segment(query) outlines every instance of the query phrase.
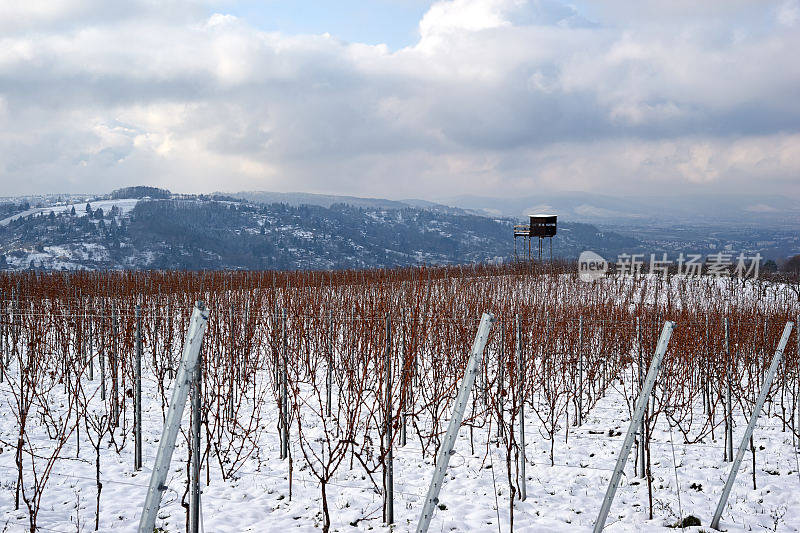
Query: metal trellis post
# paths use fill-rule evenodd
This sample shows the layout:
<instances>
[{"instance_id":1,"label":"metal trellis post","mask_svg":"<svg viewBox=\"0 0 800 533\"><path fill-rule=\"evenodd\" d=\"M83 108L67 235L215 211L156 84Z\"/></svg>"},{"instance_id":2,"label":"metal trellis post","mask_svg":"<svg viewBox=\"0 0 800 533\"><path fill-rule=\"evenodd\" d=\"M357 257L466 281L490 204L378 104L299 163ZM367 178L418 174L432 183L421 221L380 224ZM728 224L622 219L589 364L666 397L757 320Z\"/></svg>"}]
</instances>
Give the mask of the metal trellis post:
<instances>
[{"instance_id":1,"label":"metal trellis post","mask_svg":"<svg viewBox=\"0 0 800 533\"><path fill-rule=\"evenodd\" d=\"M526 484L526 457L525 434L525 373L526 369L525 364L522 347L521 328L519 314L515 314L515 343L517 355L518 388L520 392L519 427L520 467L520 490L519 497L520 501L525 501L527 497Z\"/></svg>"},{"instance_id":2,"label":"metal trellis post","mask_svg":"<svg viewBox=\"0 0 800 533\"><path fill-rule=\"evenodd\" d=\"M288 404L287 353L288 348L287 331L287 311L283 307L281 312L282 324L282 334L280 370L280 394L281 440L280 459L288 459Z\"/></svg>"},{"instance_id":3,"label":"metal trellis post","mask_svg":"<svg viewBox=\"0 0 800 533\"><path fill-rule=\"evenodd\" d=\"M624 440L622 448L617 458L616 465L609 484L593 529L594 533L599 533L603 529L628 457L633 443L634 437L641 424L645 409L663 358L676 323L669 321L665 321L662 332L642 389L638 398L635 411Z\"/></svg>"},{"instance_id":4,"label":"metal trellis post","mask_svg":"<svg viewBox=\"0 0 800 533\"><path fill-rule=\"evenodd\" d=\"M191 444L190 497L190 533L199 533L200 497L199 481L200 477L200 453L201 419L202 413L201 409L202 393L202 349L198 353L191 385Z\"/></svg>"},{"instance_id":5,"label":"metal trellis post","mask_svg":"<svg viewBox=\"0 0 800 533\"><path fill-rule=\"evenodd\" d=\"M579 373L578 394L578 402L577 425L582 426L583 387L583 362L582 339L583 320L581 315L579 317L578 346L578 369Z\"/></svg>"},{"instance_id":6,"label":"metal trellis post","mask_svg":"<svg viewBox=\"0 0 800 533\"><path fill-rule=\"evenodd\" d=\"M112 396L112 419L114 427L119 426L119 408L118 385L119 375L118 377L119 363L118 344L119 326L116 305L112 309L112 360L110 369L112 382L111 394Z\"/></svg>"},{"instance_id":7,"label":"metal trellis post","mask_svg":"<svg viewBox=\"0 0 800 533\"><path fill-rule=\"evenodd\" d=\"M639 468L638 477L644 479L646 475L646 449L644 439L644 433L640 428L638 431L637 452L638 450L638 464ZM638 383L640 390L643 385L644 374L643 369L641 341L641 326L640 317L636 316L636 323L637 351L637 362L638 368L637 375Z\"/></svg>"},{"instance_id":8,"label":"metal trellis post","mask_svg":"<svg viewBox=\"0 0 800 533\"><path fill-rule=\"evenodd\" d=\"M438 451L434 472L417 528L417 533L427 533L438 499L453 448L475 378L477 367L482 358L491 326L495 320L494 314L484 313L482 317L455 403L447 431Z\"/></svg>"},{"instance_id":9,"label":"metal trellis post","mask_svg":"<svg viewBox=\"0 0 800 533\"><path fill-rule=\"evenodd\" d=\"M726 421L725 428L726 436L725 461L729 462L733 460L733 420L732 411L731 388L731 366L733 362L730 355L729 344L729 325L728 318L725 316L724 324L726 368Z\"/></svg>"},{"instance_id":10,"label":"metal trellis post","mask_svg":"<svg viewBox=\"0 0 800 533\"><path fill-rule=\"evenodd\" d=\"M92 318L90 314L87 318L88 336L88 340L86 348L88 352L87 356L88 358L88 379L93 382L94 376L94 365L93 358L94 360L93 345Z\"/></svg>"},{"instance_id":11,"label":"metal trellis post","mask_svg":"<svg viewBox=\"0 0 800 533\"><path fill-rule=\"evenodd\" d=\"M392 344L391 333L391 324L390 315L387 313L385 321L386 342L385 351L385 399L386 403L385 418L385 441L387 449L384 467L384 522L391 525L394 521L393 512L393 498L394 494L393 479L392 414L391 391L392 386L391 377L391 348Z\"/></svg>"},{"instance_id":12,"label":"metal trellis post","mask_svg":"<svg viewBox=\"0 0 800 533\"><path fill-rule=\"evenodd\" d=\"M99 343L100 349L98 353L99 362L100 370L100 386L101 400L106 401L106 358L106 351L102 344L103 343ZM97 332L99 337L100 331Z\"/></svg>"},{"instance_id":13,"label":"metal trellis post","mask_svg":"<svg viewBox=\"0 0 800 533\"><path fill-rule=\"evenodd\" d=\"M332 410L332 391L333 379L332 377L334 361L333 346L333 335L332 328L333 320L331 311L328 311L328 321L327 319L328 327L327 343L328 353L328 360L326 376L326 416L330 417Z\"/></svg>"},{"instance_id":14,"label":"metal trellis post","mask_svg":"<svg viewBox=\"0 0 800 533\"><path fill-rule=\"evenodd\" d=\"M134 455L134 470L140 470L142 467L142 388L141 380L142 360L142 329L141 310L138 304L135 309L135 319L136 323L135 338L136 349L135 372L134 424L135 430L135 437L134 442L135 446Z\"/></svg>"},{"instance_id":15,"label":"metal trellis post","mask_svg":"<svg viewBox=\"0 0 800 533\"><path fill-rule=\"evenodd\" d=\"M410 388L410 381L407 374L407 349L405 327L406 327L405 308L401 308L401 347L402 351L401 368L401 391L402 405L400 406L401 412L400 441L400 446L406 446L407 442L407 415L409 400Z\"/></svg>"},{"instance_id":16,"label":"metal trellis post","mask_svg":"<svg viewBox=\"0 0 800 533\"><path fill-rule=\"evenodd\" d=\"M194 373L208 320L208 312L201 302L197 302L191 318L177 378L174 383L172 395L160 441L138 529L139 533L152 533L163 492L166 488L165 483L180 424L181 419L189 391L189 386Z\"/></svg>"},{"instance_id":17,"label":"metal trellis post","mask_svg":"<svg viewBox=\"0 0 800 533\"><path fill-rule=\"evenodd\" d=\"M751 437L765 400L777 370L794 324L791 322L787 322L778 346L764 380L761 390L757 399L747 427L738 449L712 520L711 527L718 530L721 516L727 501L745 452L747 444Z\"/></svg>"}]
</instances>

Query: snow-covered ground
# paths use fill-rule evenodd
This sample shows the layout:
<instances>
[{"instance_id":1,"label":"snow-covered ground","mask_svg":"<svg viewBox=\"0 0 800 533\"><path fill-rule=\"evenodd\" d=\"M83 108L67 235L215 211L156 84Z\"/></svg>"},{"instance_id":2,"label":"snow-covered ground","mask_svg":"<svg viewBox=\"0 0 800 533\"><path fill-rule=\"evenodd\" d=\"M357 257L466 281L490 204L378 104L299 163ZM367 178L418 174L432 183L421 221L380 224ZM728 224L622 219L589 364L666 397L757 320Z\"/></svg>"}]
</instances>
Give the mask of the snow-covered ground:
<instances>
[{"instance_id":1,"label":"snow-covered ground","mask_svg":"<svg viewBox=\"0 0 800 533\"><path fill-rule=\"evenodd\" d=\"M581 427L559 432L555 445L555 466L550 466L548 441L542 437L538 421L529 413L526 419L527 500L515 502L515 531L589 531L593 525L627 426L628 410L621 392L612 389L590 412ZM258 457L251 458L233 481L220 480L212 458L212 482L206 485L203 471L202 516L205 531L315 531L321 528L320 487L303 468L302 454L294 437L291 446L294 459L293 492L289 499L288 462L280 460L274 401L268 402ZM634 476L632 453L608 519L607 531L671 531L666 527L689 515L699 517L706 532L730 464L722 461L722 441L708 439L700 443L684 445L676 431L670 431L662 417L652 443L654 520L647 520L648 498L646 483ZM797 454L790 432L782 432L778 419L764 415L755 431L756 459L757 490L752 490L750 453L746 456L722 520L726 531L798 531L800 527L800 477ZM470 431L462 427L430 531L509 531L509 492L503 447L494 445L494 430L474 429L470 446ZM101 474L100 531L135 531L162 427L160 404L153 380L144 380L144 470L134 473L131 435L120 455L106 441L101 448ZM71 436L46 491L39 520L42 532L93 531L96 490L94 480L94 454L82 426L80 436ZM352 469L346 460L328 490L333 531L390 531L381 522L382 499L356 461ZM421 460L420 448L409 431L408 444L395 452L395 531L414 531L433 469L431 456ZM27 530L27 511L14 509L14 464L15 420L9 404L12 400L7 380L0 387L0 472L0 523L8 532ZM179 437L157 524L165 531L184 531L185 513L180 501L185 489L187 448L184 437ZM46 437L41 426L33 423L31 437L47 447ZM745 425L739 413L733 441L738 444ZM314 433L314 421L310 419L305 430ZM183 427L189 427L186 412Z\"/></svg>"}]
</instances>

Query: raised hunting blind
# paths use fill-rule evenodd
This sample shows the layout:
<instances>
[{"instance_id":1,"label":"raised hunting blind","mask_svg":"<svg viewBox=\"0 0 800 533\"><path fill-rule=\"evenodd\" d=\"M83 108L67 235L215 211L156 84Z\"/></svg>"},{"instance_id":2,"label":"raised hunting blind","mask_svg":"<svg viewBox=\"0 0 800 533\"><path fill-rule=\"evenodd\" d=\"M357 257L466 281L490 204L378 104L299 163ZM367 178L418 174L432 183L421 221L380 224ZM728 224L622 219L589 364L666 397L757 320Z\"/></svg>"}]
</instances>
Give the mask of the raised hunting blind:
<instances>
[{"instance_id":1,"label":"raised hunting blind","mask_svg":"<svg viewBox=\"0 0 800 533\"><path fill-rule=\"evenodd\" d=\"M550 258L552 261L552 238L557 234L557 215L547 214L531 214L529 217L529 224L520 224L514 226L514 254L516 259L518 259L517 244L517 238L523 238L523 247L527 242L528 256L529 261L531 258L531 242L533 238L538 238L538 260L541 261L542 257L543 239L550 238Z\"/></svg>"}]
</instances>

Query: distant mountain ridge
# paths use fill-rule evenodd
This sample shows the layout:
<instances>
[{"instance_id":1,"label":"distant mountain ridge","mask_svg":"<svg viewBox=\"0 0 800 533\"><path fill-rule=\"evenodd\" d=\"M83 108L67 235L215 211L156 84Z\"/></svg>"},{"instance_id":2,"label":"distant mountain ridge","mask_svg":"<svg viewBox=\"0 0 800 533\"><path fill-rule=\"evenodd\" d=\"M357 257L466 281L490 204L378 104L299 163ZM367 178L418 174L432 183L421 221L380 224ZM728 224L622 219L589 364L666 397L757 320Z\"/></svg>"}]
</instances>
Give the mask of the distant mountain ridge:
<instances>
[{"instance_id":1,"label":"distant mountain ridge","mask_svg":"<svg viewBox=\"0 0 800 533\"><path fill-rule=\"evenodd\" d=\"M343 197L321 198L317 196L254 196L266 200L278 197L282 202L262 203L240 199L232 195L171 195L169 199L152 199L147 191L138 190L136 198L118 198L119 194L104 195L102 200L34 208L8 216L0 227L0 269L317 269L370 268L422 264L443 264L508 261L513 257L512 219L480 216L458 209L413 207L403 202L373 200L354 206L341 201ZM554 256L574 258L586 247L610 254L625 249L637 249L639 242L612 232L602 232L590 225L564 223L554 243ZM312 201L329 203L325 206L308 204ZM349 197L350 202L365 200Z\"/></svg>"},{"instance_id":2,"label":"distant mountain ridge","mask_svg":"<svg viewBox=\"0 0 800 533\"><path fill-rule=\"evenodd\" d=\"M530 211L551 211L559 215L558 233L553 242L553 256L572 259L589 249L613 261L619 254L640 254L647 262L652 255L668 253L673 261L682 253L744 253L779 260L800 253L799 223L779 229L754 229L749 223L764 217L790 217L794 207L782 198L723 199L700 206L688 199L683 206L659 209L656 204L630 204L627 200L582 193L509 199L460 197L458 208L424 200L396 200L302 193L245 192L204 195L175 194L163 189L133 187L101 195L42 195L0 200L0 269L316 269L369 268L421 264L445 264L512 260L515 248L511 227ZM706 217L687 217L702 206ZM716 217L720 209L730 211L722 223ZM527 256L524 243L519 242L520 258ZM545 258L549 253L549 242L545 242Z\"/></svg>"},{"instance_id":3,"label":"distant mountain ridge","mask_svg":"<svg viewBox=\"0 0 800 533\"><path fill-rule=\"evenodd\" d=\"M667 194L655 196L621 197L582 192L561 192L503 198L467 195L456 196L440 199L442 203L458 207L473 213L494 216L520 217L532 212L546 211L558 213L560 219L598 224L637 224L656 223L749 225L764 227L785 227L800 226L800 201L787 197L771 195L720 195L692 194L679 197Z\"/></svg>"},{"instance_id":4,"label":"distant mountain ridge","mask_svg":"<svg viewBox=\"0 0 800 533\"><path fill-rule=\"evenodd\" d=\"M415 199L393 200L378 198L294 192L246 191L231 193L218 192L213 195L226 196L236 198L250 202L263 204L282 203L293 206L312 205L328 208L336 204L344 204L354 207L384 209L421 208L455 214L465 214L466 210L456 207L448 206L430 201Z\"/></svg>"},{"instance_id":5,"label":"distant mountain ridge","mask_svg":"<svg viewBox=\"0 0 800 533\"><path fill-rule=\"evenodd\" d=\"M234 193L215 193L258 203L285 203L289 205L315 205L325 207L340 203L356 207L394 209L413 207L455 214L469 213L490 217L522 219L530 213L549 212L558 214L560 220L619 227L629 224L634 230L637 225L656 224L747 225L765 228L790 228L800 226L800 201L787 197L772 195L750 195L690 194L679 197L670 195L625 197L583 192L560 192L521 196L497 197L462 195L441 198L436 201L413 199L394 200L377 198L295 192L243 191Z\"/></svg>"}]
</instances>

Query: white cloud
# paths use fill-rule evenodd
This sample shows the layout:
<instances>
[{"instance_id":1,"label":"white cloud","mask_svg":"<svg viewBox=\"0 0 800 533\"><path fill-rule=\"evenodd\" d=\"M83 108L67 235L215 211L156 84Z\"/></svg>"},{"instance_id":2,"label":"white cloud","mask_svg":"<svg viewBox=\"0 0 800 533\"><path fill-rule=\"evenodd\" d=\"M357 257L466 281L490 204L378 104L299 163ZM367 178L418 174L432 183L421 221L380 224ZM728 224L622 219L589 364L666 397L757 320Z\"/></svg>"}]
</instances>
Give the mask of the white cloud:
<instances>
[{"instance_id":1,"label":"white cloud","mask_svg":"<svg viewBox=\"0 0 800 533\"><path fill-rule=\"evenodd\" d=\"M797 26L800 21L800 0L786 0L777 8L777 19L780 24L789 27Z\"/></svg>"},{"instance_id":2,"label":"white cloud","mask_svg":"<svg viewBox=\"0 0 800 533\"><path fill-rule=\"evenodd\" d=\"M423 39L445 33L453 33L461 31L476 31L510 25L504 15L518 3L513 0L490 0L486 1L474 0L455 0L435 3L425 15L420 23L420 32Z\"/></svg>"},{"instance_id":3,"label":"white cloud","mask_svg":"<svg viewBox=\"0 0 800 533\"><path fill-rule=\"evenodd\" d=\"M8 193L72 189L86 191L144 182L180 190L256 189L307 190L402 197L448 195L454 191L491 194L529 192L531 187L638 192L668 184L671 188L703 186L746 191L758 180L760 191L799 191L800 64L793 59L800 46L795 1L774 4L767 18L741 22L755 4L738 0L695 17L662 3L644 2L635 16L625 13L622 4L607 1L592 9L552 0L448 0L435 3L420 22L420 43L393 53L384 46L345 43L329 35L290 35L260 32L243 19L224 14L204 15L200 3L171 0L160 14L154 2L139 0L122 8L92 0L63 0L0 7L0 19L20 21L0 39L0 178Z\"/></svg>"}]
</instances>

